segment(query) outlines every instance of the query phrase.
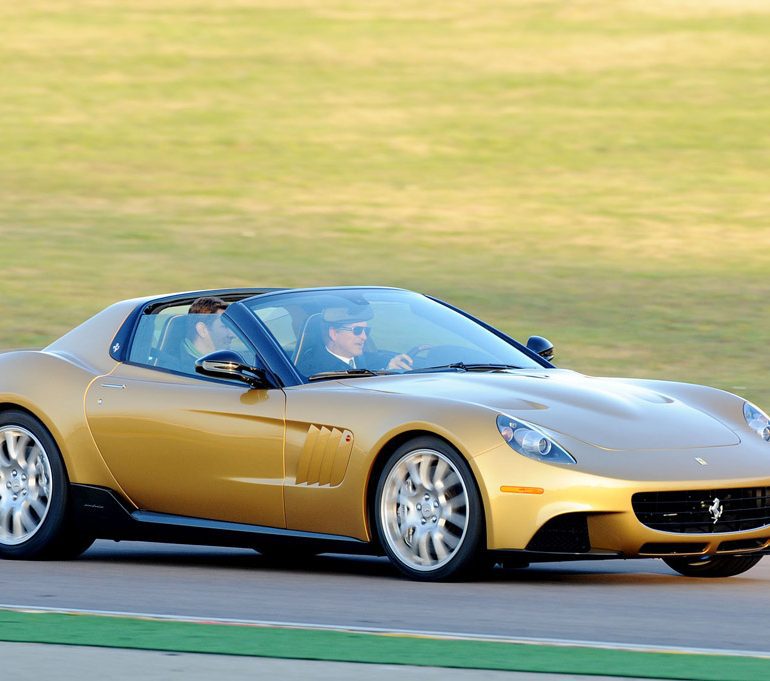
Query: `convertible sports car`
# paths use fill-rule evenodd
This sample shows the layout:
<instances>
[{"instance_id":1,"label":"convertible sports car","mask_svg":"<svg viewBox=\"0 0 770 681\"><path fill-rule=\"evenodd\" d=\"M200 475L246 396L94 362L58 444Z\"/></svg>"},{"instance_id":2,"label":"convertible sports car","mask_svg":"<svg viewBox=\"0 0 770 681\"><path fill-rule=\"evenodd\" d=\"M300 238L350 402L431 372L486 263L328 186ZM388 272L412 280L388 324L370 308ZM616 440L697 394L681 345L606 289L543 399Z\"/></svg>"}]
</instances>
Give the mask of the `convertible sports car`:
<instances>
[{"instance_id":1,"label":"convertible sports car","mask_svg":"<svg viewBox=\"0 0 770 681\"><path fill-rule=\"evenodd\" d=\"M729 393L697 385L644 380L588 377L550 364L550 343L536 336L526 346L451 305L403 289L373 288L241 289L190 292L123 301L109 307L40 351L16 351L0 354L0 557L25 559L74 557L99 538L242 546L291 556L329 551L385 554L408 577L424 580L456 578L492 561L524 566L534 561L610 558L657 557L685 576L723 577L739 574L756 564L770 547L770 420L759 408Z\"/></svg>"}]
</instances>

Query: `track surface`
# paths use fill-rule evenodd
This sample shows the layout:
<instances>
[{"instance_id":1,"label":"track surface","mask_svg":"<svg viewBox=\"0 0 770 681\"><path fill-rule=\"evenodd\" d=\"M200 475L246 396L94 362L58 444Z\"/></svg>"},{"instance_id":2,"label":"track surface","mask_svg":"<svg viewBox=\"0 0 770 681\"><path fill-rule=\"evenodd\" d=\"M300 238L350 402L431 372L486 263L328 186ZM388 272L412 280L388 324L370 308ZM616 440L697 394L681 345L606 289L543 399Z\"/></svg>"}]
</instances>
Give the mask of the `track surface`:
<instances>
[{"instance_id":1,"label":"track surface","mask_svg":"<svg viewBox=\"0 0 770 681\"><path fill-rule=\"evenodd\" d=\"M251 551L134 543L99 542L77 561L41 563L3 561L0 565L0 602L14 605L176 615L505 636L770 652L770 557L740 577L717 580L690 579L675 575L661 561L645 560L547 564L520 570L497 570L482 582L454 584L421 584L401 579L383 558L323 556L286 568Z\"/></svg>"}]
</instances>

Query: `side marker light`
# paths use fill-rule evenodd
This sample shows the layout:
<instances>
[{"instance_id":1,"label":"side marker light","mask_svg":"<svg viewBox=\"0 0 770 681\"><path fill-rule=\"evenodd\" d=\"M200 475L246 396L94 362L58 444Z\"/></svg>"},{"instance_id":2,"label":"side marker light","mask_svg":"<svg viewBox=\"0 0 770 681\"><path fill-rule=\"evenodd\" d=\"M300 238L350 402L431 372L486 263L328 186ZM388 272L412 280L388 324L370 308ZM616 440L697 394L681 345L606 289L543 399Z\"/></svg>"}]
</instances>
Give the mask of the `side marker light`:
<instances>
[{"instance_id":1,"label":"side marker light","mask_svg":"<svg viewBox=\"0 0 770 681\"><path fill-rule=\"evenodd\" d=\"M499 491L506 493L531 494L539 495L544 493L544 489L536 487L508 486L501 486Z\"/></svg>"}]
</instances>

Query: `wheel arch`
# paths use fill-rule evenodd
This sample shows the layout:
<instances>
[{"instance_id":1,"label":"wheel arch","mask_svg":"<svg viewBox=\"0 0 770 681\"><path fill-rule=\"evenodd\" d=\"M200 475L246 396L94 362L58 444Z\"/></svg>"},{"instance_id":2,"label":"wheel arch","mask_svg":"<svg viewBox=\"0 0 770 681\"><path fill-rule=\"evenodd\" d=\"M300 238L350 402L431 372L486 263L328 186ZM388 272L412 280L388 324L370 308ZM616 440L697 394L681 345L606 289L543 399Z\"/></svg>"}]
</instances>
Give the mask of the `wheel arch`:
<instances>
[{"instance_id":1,"label":"wheel arch","mask_svg":"<svg viewBox=\"0 0 770 681\"><path fill-rule=\"evenodd\" d=\"M51 439L59 454L64 475L66 488L70 488L71 480L68 465L63 449L55 431L50 427L45 418L43 418L37 413L23 405L12 402L4 401L0 403L0 417L9 412L19 412L33 419L46 433Z\"/></svg>"},{"instance_id":2,"label":"wheel arch","mask_svg":"<svg viewBox=\"0 0 770 681\"><path fill-rule=\"evenodd\" d=\"M47 433L50 436L60 453L65 474L68 484L70 481L68 463L65 451L61 444L61 436L55 429L51 427L49 420L24 405L6 400L7 401L0 401L0 416L8 412L18 411L23 413L34 419Z\"/></svg>"},{"instance_id":3,"label":"wheel arch","mask_svg":"<svg viewBox=\"0 0 770 681\"><path fill-rule=\"evenodd\" d=\"M34 403L30 400L20 398L19 394L0 394L0 415L9 411L19 411L35 419L50 436L56 445L61 457L66 476L69 483L93 484L111 488L122 492L121 488L103 461L87 425L76 409L54 409L53 415L41 408L39 402Z\"/></svg>"},{"instance_id":4,"label":"wheel arch","mask_svg":"<svg viewBox=\"0 0 770 681\"><path fill-rule=\"evenodd\" d=\"M4 398L0 403L0 419L12 414L3 427L23 429L32 435L43 452L42 458L47 464L50 487L45 493L47 499L44 515L37 510L36 525L30 536L22 537L19 542L3 543L1 557L32 560L45 559L63 560L76 557L86 550L94 542L94 537L80 526L76 504L73 500L71 478L63 452L55 432L38 413L24 405ZM29 476L37 475L39 464L35 464L35 472L26 471ZM16 465L26 467L30 463L28 458L26 463ZM26 480L23 467L21 479Z\"/></svg>"},{"instance_id":5,"label":"wheel arch","mask_svg":"<svg viewBox=\"0 0 770 681\"><path fill-rule=\"evenodd\" d=\"M50 419L26 405L19 402L3 400L0 403L0 415L13 411L18 411L26 414L37 421L47 432L52 438L61 452L62 448L60 442L60 435L52 425Z\"/></svg>"},{"instance_id":6,"label":"wheel arch","mask_svg":"<svg viewBox=\"0 0 770 681\"><path fill-rule=\"evenodd\" d=\"M482 510L482 528L483 536L486 536L487 517L487 510L479 482L476 478L476 474L468 456L464 453L462 448L443 435L427 429L416 428L397 433L381 445L375 456L369 469L369 474L365 489L365 507L366 529L372 545L379 553L382 549L377 532L373 524L375 495L380 475L388 459L400 446L413 439L420 437L429 437L440 440L453 449L468 464L476 490L479 494Z\"/></svg>"}]
</instances>

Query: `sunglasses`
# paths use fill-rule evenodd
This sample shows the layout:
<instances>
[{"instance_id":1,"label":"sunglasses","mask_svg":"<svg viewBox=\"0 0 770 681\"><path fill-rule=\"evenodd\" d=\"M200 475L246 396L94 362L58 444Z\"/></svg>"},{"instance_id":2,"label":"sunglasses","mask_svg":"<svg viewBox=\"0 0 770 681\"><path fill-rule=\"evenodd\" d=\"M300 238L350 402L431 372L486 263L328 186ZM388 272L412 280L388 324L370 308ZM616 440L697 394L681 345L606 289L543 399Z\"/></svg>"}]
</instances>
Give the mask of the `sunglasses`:
<instances>
[{"instance_id":1,"label":"sunglasses","mask_svg":"<svg viewBox=\"0 0 770 681\"><path fill-rule=\"evenodd\" d=\"M341 326L335 327L340 330L344 330L352 332L355 336L359 336L365 333L369 336L371 335L372 329L366 326L355 325L357 326Z\"/></svg>"}]
</instances>

